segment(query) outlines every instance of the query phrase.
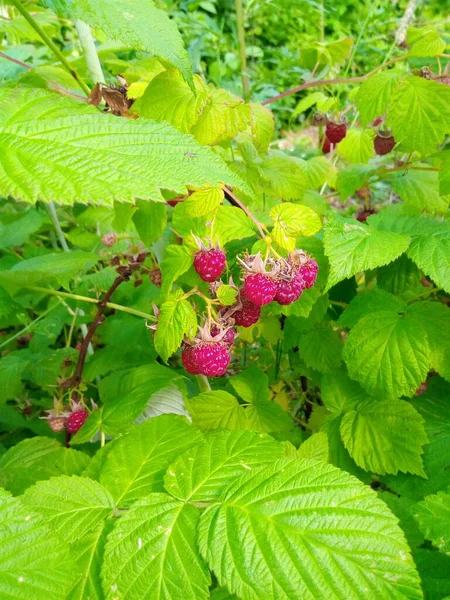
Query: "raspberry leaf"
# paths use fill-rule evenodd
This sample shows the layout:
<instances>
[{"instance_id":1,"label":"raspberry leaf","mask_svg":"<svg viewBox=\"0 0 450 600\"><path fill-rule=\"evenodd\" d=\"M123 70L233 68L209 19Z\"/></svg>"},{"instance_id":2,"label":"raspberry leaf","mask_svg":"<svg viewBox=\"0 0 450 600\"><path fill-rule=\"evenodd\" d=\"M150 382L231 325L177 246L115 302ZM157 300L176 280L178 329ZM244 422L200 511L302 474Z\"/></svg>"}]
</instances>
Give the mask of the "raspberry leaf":
<instances>
[{"instance_id":1,"label":"raspberry leaf","mask_svg":"<svg viewBox=\"0 0 450 600\"><path fill-rule=\"evenodd\" d=\"M317 460L325 462L329 462L329 449L328 438L325 432L321 431L312 435L300 445L297 451L297 456L302 459L306 459Z\"/></svg>"},{"instance_id":2,"label":"raspberry leaf","mask_svg":"<svg viewBox=\"0 0 450 600\"><path fill-rule=\"evenodd\" d=\"M391 174L390 181L393 189L400 197L408 208L409 206L417 212L427 211L431 213L436 213L445 214L448 208L448 202L440 196L439 187L439 173L436 171L424 170L420 170L421 166L427 167L419 163L416 170L413 166L406 172L395 172Z\"/></svg>"},{"instance_id":3,"label":"raspberry leaf","mask_svg":"<svg viewBox=\"0 0 450 600\"><path fill-rule=\"evenodd\" d=\"M136 203L138 210L133 214L132 219L141 239L146 246L150 246L162 236L167 223L167 210L165 205L161 203L142 201L137 201Z\"/></svg>"},{"instance_id":4,"label":"raspberry leaf","mask_svg":"<svg viewBox=\"0 0 450 600\"><path fill-rule=\"evenodd\" d=\"M410 242L409 236L385 231L378 231L367 225L359 223L353 220L334 215L329 217L324 232L324 243L325 253L330 263L330 271L326 291L341 281L367 269L372 269L389 263L406 251Z\"/></svg>"},{"instance_id":5,"label":"raspberry leaf","mask_svg":"<svg viewBox=\"0 0 450 600\"><path fill-rule=\"evenodd\" d=\"M357 479L323 462L295 459L284 459L273 464L247 473L240 478L224 492L221 503L209 507L201 517L199 542L200 550L220 583L239 596L250 600L298 597L349 597L353 589L362 587L370 593L384 597L400 596L405 592L411 598L421 598L419 580L402 533L395 518L375 493L361 484ZM383 557L383 573L370 567L373 562ZM319 564L328 564L328 573L325 578ZM240 536L230 533L238 527ZM274 559L279 567L274 570Z\"/></svg>"},{"instance_id":6,"label":"raspberry leaf","mask_svg":"<svg viewBox=\"0 0 450 600\"><path fill-rule=\"evenodd\" d=\"M264 160L258 167L259 173L263 180L263 191L269 194L288 200L301 199L307 188L308 183L306 175L303 169L303 161L294 157L289 157L281 153L274 153Z\"/></svg>"},{"instance_id":7,"label":"raspberry leaf","mask_svg":"<svg viewBox=\"0 0 450 600\"><path fill-rule=\"evenodd\" d=\"M196 335L197 327L197 316L191 304L186 300L176 299L166 301L161 305L158 320L158 325L154 339L156 350L165 362L180 346L185 335L190 338Z\"/></svg>"},{"instance_id":8,"label":"raspberry leaf","mask_svg":"<svg viewBox=\"0 0 450 600\"><path fill-rule=\"evenodd\" d=\"M169 468L165 476L164 483L166 490L173 496L182 500L191 502L213 502L219 500L224 489L236 479L240 477L248 471L283 457L284 453L284 446L267 435L246 431L222 431L214 434L198 445L181 455Z\"/></svg>"},{"instance_id":9,"label":"raspberry leaf","mask_svg":"<svg viewBox=\"0 0 450 600\"><path fill-rule=\"evenodd\" d=\"M294 251L296 239L299 235L306 236L310 236L314 235L320 230L322 226L320 218L311 208L302 205L285 202L272 208L269 213L274 222L274 226L271 235L275 242L281 247L289 251Z\"/></svg>"},{"instance_id":10,"label":"raspberry leaf","mask_svg":"<svg viewBox=\"0 0 450 600\"><path fill-rule=\"evenodd\" d=\"M448 555L450 548L450 493L447 489L447 492L441 491L434 495L429 495L413 509L415 519L418 521L419 527L426 539L431 540L434 546L444 553Z\"/></svg>"},{"instance_id":11,"label":"raspberry leaf","mask_svg":"<svg viewBox=\"0 0 450 600\"><path fill-rule=\"evenodd\" d=\"M373 134L368 131L361 131L354 129L350 129L347 133L346 137L337 145L337 152L351 164L356 164L367 163L374 153L373 140Z\"/></svg>"},{"instance_id":12,"label":"raspberry leaf","mask_svg":"<svg viewBox=\"0 0 450 600\"><path fill-rule=\"evenodd\" d=\"M234 396L224 391L218 390L216 391L204 392L187 400L186 404L192 418L193 424L201 429L215 429L219 428L228 429L248 429L247 417L244 408Z\"/></svg>"},{"instance_id":13,"label":"raspberry leaf","mask_svg":"<svg viewBox=\"0 0 450 600\"><path fill-rule=\"evenodd\" d=\"M447 45L445 40L441 38L436 28L430 27L415 28L411 27L408 29L406 41L410 47L409 56L414 57L428 57L437 56L443 53Z\"/></svg>"},{"instance_id":14,"label":"raspberry leaf","mask_svg":"<svg viewBox=\"0 0 450 600\"><path fill-rule=\"evenodd\" d=\"M450 294L450 227L444 224L435 228L430 235L419 235L414 238L408 251L408 255L426 275L427 275L440 287Z\"/></svg>"},{"instance_id":15,"label":"raspberry leaf","mask_svg":"<svg viewBox=\"0 0 450 600\"><path fill-rule=\"evenodd\" d=\"M217 297L221 304L225 306L229 306L233 304L236 300L237 294L237 289L229 285L223 284L219 286L216 292Z\"/></svg>"},{"instance_id":16,"label":"raspberry leaf","mask_svg":"<svg viewBox=\"0 0 450 600\"><path fill-rule=\"evenodd\" d=\"M173 284L179 276L185 273L193 265L194 256L191 250L185 246L170 245L166 247L164 257L161 263L162 281L162 285L161 290L163 297L171 290Z\"/></svg>"},{"instance_id":17,"label":"raspberry leaf","mask_svg":"<svg viewBox=\"0 0 450 600\"><path fill-rule=\"evenodd\" d=\"M411 397L419 386L426 378L430 365L430 350L425 331L416 319L407 314L390 310L373 312L360 319L351 331L345 343L343 355L351 378L359 382L369 393L394 398L402 396Z\"/></svg>"},{"instance_id":18,"label":"raspberry leaf","mask_svg":"<svg viewBox=\"0 0 450 600\"><path fill-rule=\"evenodd\" d=\"M358 109L362 125L367 126L370 122L384 114L389 105L391 96L400 81L401 76L393 70L389 71L378 72L362 83L355 98L356 105Z\"/></svg>"},{"instance_id":19,"label":"raspberry leaf","mask_svg":"<svg viewBox=\"0 0 450 600\"><path fill-rule=\"evenodd\" d=\"M374 169L367 165L353 164L339 170L336 177L336 187L340 194L341 199L345 200L356 191L367 185L369 177Z\"/></svg>"},{"instance_id":20,"label":"raspberry leaf","mask_svg":"<svg viewBox=\"0 0 450 600\"><path fill-rule=\"evenodd\" d=\"M326 324L313 325L311 328L298 334L299 355L308 366L320 372L325 373L330 371L337 367L341 362L341 358L343 345L339 333Z\"/></svg>"},{"instance_id":21,"label":"raspberry leaf","mask_svg":"<svg viewBox=\"0 0 450 600\"><path fill-rule=\"evenodd\" d=\"M250 103L251 119L251 129L253 136L254 143L261 152L266 152L273 137L275 125L273 113L267 108L257 103Z\"/></svg>"},{"instance_id":22,"label":"raspberry leaf","mask_svg":"<svg viewBox=\"0 0 450 600\"><path fill-rule=\"evenodd\" d=\"M400 312L406 310L407 304L386 291L378 288L374 288L356 296L350 303L340 316L337 322L339 326L351 328L361 319L371 312L383 310L390 310Z\"/></svg>"},{"instance_id":23,"label":"raspberry leaf","mask_svg":"<svg viewBox=\"0 0 450 600\"><path fill-rule=\"evenodd\" d=\"M114 502L110 493L99 483L85 477L63 475L59 477L53 477L47 481L42 481L27 489L21 500L27 506L42 515L47 522L69 542L74 542L96 528L114 510Z\"/></svg>"},{"instance_id":24,"label":"raspberry leaf","mask_svg":"<svg viewBox=\"0 0 450 600\"><path fill-rule=\"evenodd\" d=\"M197 550L196 535L200 512L198 508L175 499L164 493L153 493L134 504L126 514L121 517L108 537L102 573L104 589L108 598L113 598L118 595L122 600L131 600L142 597L142 589L148 597L169 600L182 596L186 600L207 600L209 596L210 575L205 563Z\"/></svg>"},{"instance_id":25,"label":"raspberry leaf","mask_svg":"<svg viewBox=\"0 0 450 600\"><path fill-rule=\"evenodd\" d=\"M206 216L214 212L220 205L223 202L224 196L223 190L219 188L204 188L195 192L186 199L186 209L188 214L194 217L199 217Z\"/></svg>"}]
</instances>

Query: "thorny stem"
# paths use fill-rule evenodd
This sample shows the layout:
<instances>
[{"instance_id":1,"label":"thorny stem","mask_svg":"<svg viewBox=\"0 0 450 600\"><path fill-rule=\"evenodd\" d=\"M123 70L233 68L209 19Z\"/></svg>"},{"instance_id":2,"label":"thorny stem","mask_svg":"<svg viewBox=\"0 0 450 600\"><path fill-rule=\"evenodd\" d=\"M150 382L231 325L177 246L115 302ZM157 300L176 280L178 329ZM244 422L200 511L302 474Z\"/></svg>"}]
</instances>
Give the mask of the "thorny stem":
<instances>
[{"instance_id":1,"label":"thorny stem","mask_svg":"<svg viewBox=\"0 0 450 600\"><path fill-rule=\"evenodd\" d=\"M38 34L42 40L55 55L67 71L75 80L88 97L90 93L90 89L83 80L73 68L56 45L39 24L32 16L25 7L20 0L11 0L11 2L29 24Z\"/></svg>"},{"instance_id":2,"label":"thorny stem","mask_svg":"<svg viewBox=\"0 0 450 600\"><path fill-rule=\"evenodd\" d=\"M256 225L260 234L263 239L267 236L264 231L264 225L257 220L256 218L241 200L234 195L234 193L227 187L225 186L223 187L225 195L231 204L243 210L247 215Z\"/></svg>"}]
</instances>

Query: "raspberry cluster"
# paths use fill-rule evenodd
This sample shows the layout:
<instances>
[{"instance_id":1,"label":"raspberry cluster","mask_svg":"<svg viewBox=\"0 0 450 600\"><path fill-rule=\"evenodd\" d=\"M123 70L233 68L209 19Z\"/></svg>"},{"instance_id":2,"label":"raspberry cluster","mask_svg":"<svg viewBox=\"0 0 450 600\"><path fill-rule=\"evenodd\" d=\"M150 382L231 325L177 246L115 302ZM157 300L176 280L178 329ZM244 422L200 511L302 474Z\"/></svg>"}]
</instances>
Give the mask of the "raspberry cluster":
<instances>
[{"instance_id":1,"label":"raspberry cluster","mask_svg":"<svg viewBox=\"0 0 450 600\"><path fill-rule=\"evenodd\" d=\"M66 411L64 409L56 399L55 401L54 408L46 411L47 415L41 418L46 420L51 430L55 432L59 432L66 430L72 435L78 432L85 422L89 415L89 414L84 405L79 402L73 401L71 403L70 410ZM98 407L92 401L93 409Z\"/></svg>"},{"instance_id":2,"label":"raspberry cluster","mask_svg":"<svg viewBox=\"0 0 450 600\"><path fill-rule=\"evenodd\" d=\"M237 301L231 306L219 306L215 322L209 315L193 340L184 340L181 356L183 365L187 372L195 375L200 374L211 377L218 377L225 374L231 359L231 352L236 336L235 326L251 327L260 319L261 307L274 301L283 306L289 305L300 298L304 290L312 287L316 282L318 271L318 263L302 250L296 250L285 259L281 257L268 259L263 261L260 255L245 255L243 259L238 257L243 273L243 285L239 288L235 287L237 291ZM210 283L210 289L213 293L220 285L217 281L226 268L226 255L219 247L208 248L198 240L200 249L196 254L194 260L194 267L201 279Z\"/></svg>"}]
</instances>

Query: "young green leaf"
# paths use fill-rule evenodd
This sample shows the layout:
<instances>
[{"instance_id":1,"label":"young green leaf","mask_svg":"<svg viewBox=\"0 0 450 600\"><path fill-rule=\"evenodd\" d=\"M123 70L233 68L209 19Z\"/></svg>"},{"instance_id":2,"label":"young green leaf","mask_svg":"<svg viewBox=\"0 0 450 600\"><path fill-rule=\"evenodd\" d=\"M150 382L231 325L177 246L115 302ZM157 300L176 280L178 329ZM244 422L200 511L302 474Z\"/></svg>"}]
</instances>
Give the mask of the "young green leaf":
<instances>
[{"instance_id":1,"label":"young green leaf","mask_svg":"<svg viewBox=\"0 0 450 600\"><path fill-rule=\"evenodd\" d=\"M351 164L356 164L367 163L374 154L373 137L373 133L369 131L361 131L354 129L350 129L347 133L346 137L338 144L337 149L339 155L346 159Z\"/></svg>"},{"instance_id":2,"label":"young green leaf","mask_svg":"<svg viewBox=\"0 0 450 600\"><path fill-rule=\"evenodd\" d=\"M410 247L408 251L408 255L426 275L428 275L436 284L450 294L450 228L443 224L435 228L429 235L419 235L413 239Z\"/></svg>"},{"instance_id":3,"label":"young green leaf","mask_svg":"<svg viewBox=\"0 0 450 600\"><path fill-rule=\"evenodd\" d=\"M197 316L195 311L189 301L176 298L175 299L166 301L161 305L158 320L158 324L154 339L155 347L156 350L165 362L174 352L180 348L183 339L185 335L190 338L196 335L197 327Z\"/></svg>"},{"instance_id":4,"label":"young green leaf","mask_svg":"<svg viewBox=\"0 0 450 600\"><path fill-rule=\"evenodd\" d=\"M135 226L141 239L146 246L150 246L162 236L167 223L167 211L166 206L162 203L143 201L137 201L136 203L138 210L133 214L132 219Z\"/></svg>"},{"instance_id":5,"label":"young green leaf","mask_svg":"<svg viewBox=\"0 0 450 600\"><path fill-rule=\"evenodd\" d=\"M289 251L294 251L296 238L300 235L307 236L311 236L316 234L321 229L322 225L319 217L313 210L306 206L287 202L278 205L272 208L269 213L274 222L274 227L271 234L275 242L283 248Z\"/></svg>"},{"instance_id":6,"label":"young green leaf","mask_svg":"<svg viewBox=\"0 0 450 600\"><path fill-rule=\"evenodd\" d=\"M406 206L410 207L419 213L425 211L432 213L440 213L445 214L448 208L448 202L440 196L439 189L439 174L437 171L421 170L421 166L427 167L418 163L416 169L412 168L405 172L393 172L390 178L390 181L393 189L400 197L404 201Z\"/></svg>"},{"instance_id":7,"label":"young green leaf","mask_svg":"<svg viewBox=\"0 0 450 600\"><path fill-rule=\"evenodd\" d=\"M362 83L355 98L356 105L358 109L362 125L367 126L370 122L384 114L390 102L391 96L398 84L401 77L399 73L392 70L379 72L373 75L367 80Z\"/></svg>"},{"instance_id":8,"label":"young green leaf","mask_svg":"<svg viewBox=\"0 0 450 600\"><path fill-rule=\"evenodd\" d=\"M248 421L245 409L234 396L224 391L219 390L215 391L205 392L187 400L186 404L195 426L201 429L215 429L219 428L228 429L248 429Z\"/></svg>"},{"instance_id":9,"label":"young green leaf","mask_svg":"<svg viewBox=\"0 0 450 600\"><path fill-rule=\"evenodd\" d=\"M436 28L430 27L415 28L411 27L408 29L406 41L410 47L409 56L414 57L428 57L437 56L443 53L447 45L445 40L441 38Z\"/></svg>"},{"instance_id":10,"label":"young green leaf","mask_svg":"<svg viewBox=\"0 0 450 600\"><path fill-rule=\"evenodd\" d=\"M430 495L425 498L423 502L418 503L413 510L414 516L418 522L421 530L427 539L431 540L434 546L447 555L450 551L450 491L441 491L434 495Z\"/></svg>"},{"instance_id":11,"label":"young green leaf","mask_svg":"<svg viewBox=\"0 0 450 600\"><path fill-rule=\"evenodd\" d=\"M223 284L219 286L216 292L217 299L219 300L221 304L225 306L229 306L233 304L236 300L237 294L237 289L229 285Z\"/></svg>"},{"instance_id":12,"label":"young green leaf","mask_svg":"<svg viewBox=\"0 0 450 600\"><path fill-rule=\"evenodd\" d=\"M161 292L164 297L171 289L173 284L179 276L185 273L192 266L194 259L194 255L190 249L186 246L168 245L165 250L165 254L160 266L162 274L162 283Z\"/></svg>"},{"instance_id":13,"label":"young green leaf","mask_svg":"<svg viewBox=\"0 0 450 600\"><path fill-rule=\"evenodd\" d=\"M191 216L196 217L201 217L209 215L215 211L221 204L223 202L224 196L223 190L219 188L210 188L212 187L198 190L191 195L185 200L187 213Z\"/></svg>"},{"instance_id":14,"label":"young green leaf","mask_svg":"<svg viewBox=\"0 0 450 600\"><path fill-rule=\"evenodd\" d=\"M317 460L325 462L329 462L329 447L327 433L320 431L315 433L305 440L300 446L297 451L297 457L301 459L306 459Z\"/></svg>"},{"instance_id":15,"label":"young green leaf","mask_svg":"<svg viewBox=\"0 0 450 600\"><path fill-rule=\"evenodd\" d=\"M298 333L298 338L299 354L308 366L323 373L329 372L340 365L343 345L339 333L326 324L315 325L306 331Z\"/></svg>"},{"instance_id":16,"label":"young green leaf","mask_svg":"<svg viewBox=\"0 0 450 600\"><path fill-rule=\"evenodd\" d=\"M371 312L389 310L400 312L405 311L407 304L384 290L378 288L374 288L357 295L350 303L340 316L337 322L338 326L350 328L357 324L359 320L366 316Z\"/></svg>"}]
</instances>

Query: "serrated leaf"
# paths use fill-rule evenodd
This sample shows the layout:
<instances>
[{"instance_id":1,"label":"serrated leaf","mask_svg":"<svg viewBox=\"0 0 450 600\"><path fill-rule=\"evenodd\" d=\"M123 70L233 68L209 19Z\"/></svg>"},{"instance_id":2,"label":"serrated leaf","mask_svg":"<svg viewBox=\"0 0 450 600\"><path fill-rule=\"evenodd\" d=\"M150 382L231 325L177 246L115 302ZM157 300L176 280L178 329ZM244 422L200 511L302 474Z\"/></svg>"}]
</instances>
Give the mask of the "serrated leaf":
<instances>
[{"instance_id":1,"label":"serrated leaf","mask_svg":"<svg viewBox=\"0 0 450 600\"><path fill-rule=\"evenodd\" d=\"M5 356L0 359L0 379L2 383L0 389L0 402L2 403L19 396L23 393L24 388L24 384L21 377L23 372L29 363L31 356L27 353L23 355L20 351L18 351Z\"/></svg>"},{"instance_id":2,"label":"serrated leaf","mask_svg":"<svg viewBox=\"0 0 450 600\"><path fill-rule=\"evenodd\" d=\"M390 473L395 474L399 471L407 472L421 476L426 477L422 463L421 455L423 451L422 447L428 440L423 427L423 419L410 403L402 400L379 400L369 399L357 404L354 408L343 415L340 427L342 440L350 455L361 468L375 473L382 474Z\"/></svg>"},{"instance_id":3,"label":"serrated leaf","mask_svg":"<svg viewBox=\"0 0 450 600\"><path fill-rule=\"evenodd\" d=\"M249 103L251 119L250 125L254 143L257 148L262 152L266 152L273 137L275 125L273 113L268 108L257 103Z\"/></svg>"},{"instance_id":4,"label":"serrated leaf","mask_svg":"<svg viewBox=\"0 0 450 600\"><path fill-rule=\"evenodd\" d=\"M309 597L334 598L352 598L356 589L364 589L375 597L408 598L421 598L419 580L402 533L395 518L373 492L354 478L329 465L316 461L285 459L244 475L224 492L221 503L210 507L202 514L199 539L200 550L220 583L239 596L249 600ZM382 570L371 566L381 560L383 564ZM324 563L327 567L326 577L321 567ZM238 527L240 535L231 534Z\"/></svg>"},{"instance_id":5,"label":"serrated leaf","mask_svg":"<svg viewBox=\"0 0 450 600\"><path fill-rule=\"evenodd\" d=\"M158 494L154 493L134 504L118 522L108 537L102 573L106 598L112 600L118 596L124 600L131 600L144 597L165 600L183 599L188 600L206 600L209 596L210 575L204 562L197 550L196 535L200 513L198 508L175 499L166 494Z\"/></svg>"},{"instance_id":6,"label":"serrated leaf","mask_svg":"<svg viewBox=\"0 0 450 600\"><path fill-rule=\"evenodd\" d=\"M358 109L361 122L363 126L367 126L373 120L383 115L389 105L391 96L400 81L400 74L392 71L388 71L378 72L362 83L355 98L356 105Z\"/></svg>"},{"instance_id":7,"label":"serrated leaf","mask_svg":"<svg viewBox=\"0 0 450 600\"><path fill-rule=\"evenodd\" d=\"M403 152L412 152L417 151L424 155L434 152L443 141L450 128L450 87L433 81L414 76L405 77L392 95L388 111L387 124L391 129L396 142L401 144Z\"/></svg>"},{"instance_id":8,"label":"serrated leaf","mask_svg":"<svg viewBox=\"0 0 450 600\"><path fill-rule=\"evenodd\" d=\"M85 477L73 476L64 476L54 477L47 481L42 481L27 489L21 499L24 504L41 515L51 526L56 531L62 534L67 541L73 542L87 534L94 529L114 510L114 502L110 493L99 483Z\"/></svg>"},{"instance_id":9,"label":"serrated leaf","mask_svg":"<svg viewBox=\"0 0 450 600\"><path fill-rule=\"evenodd\" d=\"M402 396L411 397L426 378L429 369L430 357L430 351L427 339L421 326L416 320L407 314L390 311L376 311L362 318L352 329L345 343L343 357L347 364L350 377L359 382L370 393L395 398Z\"/></svg>"},{"instance_id":10,"label":"serrated leaf","mask_svg":"<svg viewBox=\"0 0 450 600\"><path fill-rule=\"evenodd\" d=\"M373 137L373 133L369 131L362 131L352 128L347 132L346 136L337 146L337 150L338 154L347 160L351 164L356 164L367 163L374 154Z\"/></svg>"},{"instance_id":11,"label":"serrated leaf","mask_svg":"<svg viewBox=\"0 0 450 600\"><path fill-rule=\"evenodd\" d=\"M162 284L161 291L163 295L167 294L171 289L173 284L179 276L185 273L193 265L194 256L191 250L185 246L170 245L166 247L164 257L160 265L162 274Z\"/></svg>"},{"instance_id":12,"label":"serrated leaf","mask_svg":"<svg viewBox=\"0 0 450 600\"><path fill-rule=\"evenodd\" d=\"M137 104L133 106L141 117L152 119L159 122L166 121L184 133L188 133L198 120L209 99L210 93L205 83L199 75L194 76L194 83L195 93L183 79L178 69L169 69L156 76L148 85L144 94Z\"/></svg>"},{"instance_id":13,"label":"serrated leaf","mask_svg":"<svg viewBox=\"0 0 450 600\"><path fill-rule=\"evenodd\" d=\"M336 187L339 191L340 196L342 200L346 200L350 196L356 191L367 185L370 176L373 170L373 168L368 165L353 164L343 168L344 169L339 169L336 179Z\"/></svg>"},{"instance_id":14,"label":"serrated leaf","mask_svg":"<svg viewBox=\"0 0 450 600\"><path fill-rule=\"evenodd\" d=\"M400 525L405 534L406 538L411 549L414 549L421 546L424 541L424 537L419 528L412 514L411 509L415 504L411 499L397 495L391 492L385 491L378 491L378 497L382 499L393 513L399 519Z\"/></svg>"},{"instance_id":15,"label":"serrated leaf","mask_svg":"<svg viewBox=\"0 0 450 600\"><path fill-rule=\"evenodd\" d=\"M0 101L3 107L0 123L0 153L9 160L0 167L0 194L29 202L40 200L69 204L80 202L112 205L114 200L132 202L135 198L161 200L160 188L173 190L179 193L186 193L188 185L200 187L225 183L239 186L236 175L231 172L219 156L169 125L144 119L133 120L102 114L92 107L80 106L75 102L46 91L23 88L5 88L0 91ZM46 155L45 177L43 177L41 158Z\"/></svg>"},{"instance_id":16,"label":"serrated leaf","mask_svg":"<svg viewBox=\"0 0 450 600\"><path fill-rule=\"evenodd\" d=\"M89 463L89 457L81 452L63 447L54 439L43 437L35 437L23 440L8 450L0 459L0 485L16 495L22 494L28 487L39 481L48 479L53 476L66 475L80 475Z\"/></svg>"},{"instance_id":17,"label":"serrated leaf","mask_svg":"<svg viewBox=\"0 0 450 600\"><path fill-rule=\"evenodd\" d=\"M268 435L258 434L248 431L223 431L210 436L203 442L182 455L169 467L164 480L166 490L173 496L182 500L191 502L213 502L219 500L221 493L228 485L248 471L283 457L284 451L283 446Z\"/></svg>"},{"instance_id":18,"label":"serrated leaf","mask_svg":"<svg viewBox=\"0 0 450 600\"><path fill-rule=\"evenodd\" d=\"M390 310L397 312L405 311L407 304L386 291L378 288L374 288L357 295L350 303L340 316L337 322L338 326L352 328L362 318L372 312Z\"/></svg>"},{"instance_id":19,"label":"serrated leaf","mask_svg":"<svg viewBox=\"0 0 450 600\"><path fill-rule=\"evenodd\" d=\"M81 577L67 595L67 600L104 600L104 596L101 583L100 573L103 560L104 547L106 542L106 536L110 528L111 522L105 521L95 528L95 530L81 538L71 545L71 551L72 555L76 561L78 571L81 572Z\"/></svg>"},{"instance_id":20,"label":"serrated leaf","mask_svg":"<svg viewBox=\"0 0 450 600\"><path fill-rule=\"evenodd\" d=\"M69 546L60 539L40 517L22 505L18 499L13 498L4 490L0 489L0 537L2 541L0 548L0 594L2 598L48 600L60 600L65 597L77 576L75 566L69 556Z\"/></svg>"},{"instance_id":21,"label":"serrated leaf","mask_svg":"<svg viewBox=\"0 0 450 600\"><path fill-rule=\"evenodd\" d=\"M232 305L235 301L238 293L236 289L229 285L223 284L219 286L216 292L217 299L220 301L221 305L228 306Z\"/></svg>"},{"instance_id":22,"label":"serrated leaf","mask_svg":"<svg viewBox=\"0 0 450 600\"><path fill-rule=\"evenodd\" d=\"M150 398L146 407L141 414L134 422L138 423L146 421L151 418L165 414L175 414L185 416L189 418L189 414L185 406L183 393L177 385L173 384L153 394Z\"/></svg>"},{"instance_id":23,"label":"serrated leaf","mask_svg":"<svg viewBox=\"0 0 450 600\"><path fill-rule=\"evenodd\" d=\"M450 571L450 557L447 556L437 551L433 551L426 549L418 549L413 552L413 557L421 579L425 600L450 600L450 580L447 575Z\"/></svg>"},{"instance_id":24,"label":"serrated leaf","mask_svg":"<svg viewBox=\"0 0 450 600\"><path fill-rule=\"evenodd\" d=\"M187 419L173 415L163 415L136 426L132 432L116 440L100 472L99 480L111 493L117 505L121 507L128 507L135 501L153 492L163 491L163 477L166 470L176 457L199 442L202 438L201 433L188 424Z\"/></svg>"},{"instance_id":25,"label":"serrated leaf","mask_svg":"<svg viewBox=\"0 0 450 600\"><path fill-rule=\"evenodd\" d=\"M421 530L427 539L431 540L434 546L444 553L449 555L450 551L450 493L442 491L434 495L430 495L425 498L423 502L418 503L413 510L414 516L418 522Z\"/></svg>"},{"instance_id":26,"label":"serrated leaf","mask_svg":"<svg viewBox=\"0 0 450 600\"><path fill-rule=\"evenodd\" d=\"M377 269L377 283L379 287L388 292L395 295L399 295L410 289L420 284L421 275L418 268L408 256L404 254L388 265Z\"/></svg>"},{"instance_id":27,"label":"serrated leaf","mask_svg":"<svg viewBox=\"0 0 450 600\"><path fill-rule=\"evenodd\" d=\"M8 215L4 215L0 224L0 248L3 249L17 246L21 246L28 242L31 235L39 230L44 221L43 217L35 208L29 208L26 212L17 214Z\"/></svg>"},{"instance_id":28,"label":"serrated leaf","mask_svg":"<svg viewBox=\"0 0 450 600\"><path fill-rule=\"evenodd\" d=\"M66 17L68 12L71 19L79 19L104 32L108 38L124 42L129 48L150 53L170 63L179 68L186 80L191 82L192 78L190 61L181 36L174 21L170 19L167 13L156 6L154 0L127 0L126 6L119 0L63 0L45 0L44 4L49 7L62 17Z\"/></svg>"},{"instance_id":29,"label":"serrated leaf","mask_svg":"<svg viewBox=\"0 0 450 600\"><path fill-rule=\"evenodd\" d=\"M255 366L250 366L239 374L232 377L229 379L231 385L244 402L251 404L256 404L262 401L268 400L269 396L269 379L266 373Z\"/></svg>"},{"instance_id":30,"label":"serrated leaf","mask_svg":"<svg viewBox=\"0 0 450 600\"><path fill-rule=\"evenodd\" d=\"M219 428L228 429L248 429L247 418L244 407L240 404L236 398L227 392L219 390L217 391L204 392L187 400L186 404L194 425L202 429L215 429Z\"/></svg>"},{"instance_id":31,"label":"serrated leaf","mask_svg":"<svg viewBox=\"0 0 450 600\"><path fill-rule=\"evenodd\" d=\"M296 116L304 112L310 108L315 105L320 101L326 100L328 98L321 92L312 92L301 99L298 103L293 112L293 116Z\"/></svg>"},{"instance_id":32,"label":"serrated leaf","mask_svg":"<svg viewBox=\"0 0 450 600\"><path fill-rule=\"evenodd\" d=\"M136 203L138 210L133 214L132 219L140 237L146 246L150 246L162 236L167 223L167 211L166 206L162 203L141 201L137 201Z\"/></svg>"},{"instance_id":33,"label":"serrated leaf","mask_svg":"<svg viewBox=\"0 0 450 600\"><path fill-rule=\"evenodd\" d=\"M379 231L350 219L346 219L336 215L329 218L324 230L324 243L325 253L330 263L330 271L326 291L337 283L360 272L387 264L395 259L408 249L410 241L409 236L386 231Z\"/></svg>"},{"instance_id":34,"label":"serrated leaf","mask_svg":"<svg viewBox=\"0 0 450 600\"><path fill-rule=\"evenodd\" d=\"M410 48L408 53L410 57L428 57L437 56L443 53L447 45L445 40L442 39L436 29L432 27L414 28L411 27L408 29L406 41Z\"/></svg>"},{"instance_id":35,"label":"serrated leaf","mask_svg":"<svg viewBox=\"0 0 450 600\"><path fill-rule=\"evenodd\" d=\"M158 320L158 326L154 338L155 348L165 363L173 353L180 348L183 339L185 335L190 338L195 336L197 328L197 314L188 300L173 299L165 302L161 305Z\"/></svg>"},{"instance_id":36,"label":"serrated leaf","mask_svg":"<svg viewBox=\"0 0 450 600\"><path fill-rule=\"evenodd\" d=\"M324 462L328 462L329 458L329 451L328 438L325 432L320 431L313 434L301 444L297 451L297 457L301 459L305 459L318 460Z\"/></svg>"},{"instance_id":37,"label":"serrated leaf","mask_svg":"<svg viewBox=\"0 0 450 600\"><path fill-rule=\"evenodd\" d=\"M195 192L185 200L186 210L188 214L194 217L200 217L209 215L215 211L221 204L224 198L224 193L222 189L218 188L205 188Z\"/></svg>"},{"instance_id":38,"label":"serrated leaf","mask_svg":"<svg viewBox=\"0 0 450 600\"><path fill-rule=\"evenodd\" d=\"M303 161L294 157L289 157L280 152L272 155L265 159L261 165L258 165L260 174L263 180L263 190L272 195L287 200L300 200L307 188L307 180L303 170Z\"/></svg>"},{"instance_id":39,"label":"serrated leaf","mask_svg":"<svg viewBox=\"0 0 450 600\"><path fill-rule=\"evenodd\" d=\"M426 275L427 275L440 287L450 294L450 230L444 227L440 228L438 227L428 235L421 235L414 238L408 251L408 255Z\"/></svg>"},{"instance_id":40,"label":"serrated leaf","mask_svg":"<svg viewBox=\"0 0 450 600\"><path fill-rule=\"evenodd\" d=\"M285 202L275 206L270 210L269 214L274 222L274 227L271 232L271 236L278 245L290 251L294 251L296 238L300 235L307 236L315 235L322 227L320 218L313 210L306 206Z\"/></svg>"},{"instance_id":41,"label":"serrated leaf","mask_svg":"<svg viewBox=\"0 0 450 600\"><path fill-rule=\"evenodd\" d=\"M311 158L303 163L304 171L307 181L307 185L309 189L314 190L320 188L329 178L333 170L333 167L329 160L324 156L319 156Z\"/></svg>"},{"instance_id":42,"label":"serrated leaf","mask_svg":"<svg viewBox=\"0 0 450 600\"><path fill-rule=\"evenodd\" d=\"M325 324L314 326L308 330L298 334L299 355L305 362L310 367L320 372L325 373L331 371L341 363L341 358L343 345L339 333Z\"/></svg>"},{"instance_id":43,"label":"serrated leaf","mask_svg":"<svg viewBox=\"0 0 450 600\"><path fill-rule=\"evenodd\" d=\"M224 245L233 240L255 236L255 226L248 216L239 208L231 206L219 206L216 213L214 228L215 235L217 235L222 245Z\"/></svg>"},{"instance_id":44,"label":"serrated leaf","mask_svg":"<svg viewBox=\"0 0 450 600\"><path fill-rule=\"evenodd\" d=\"M445 213L448 208L448 203L440 196L439 189L439 174L437 171L425 170L421 170L419 164L417 169L412 168L404 172L395 172L391 174L390 181L393 189L408 206L420 213L426 210L431 213Z\"/></svg>"}]
</instances>

